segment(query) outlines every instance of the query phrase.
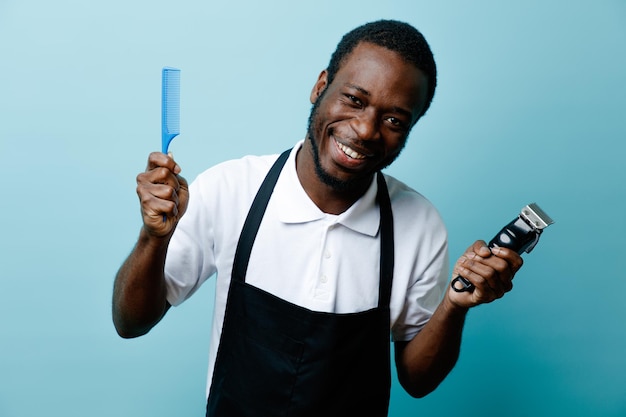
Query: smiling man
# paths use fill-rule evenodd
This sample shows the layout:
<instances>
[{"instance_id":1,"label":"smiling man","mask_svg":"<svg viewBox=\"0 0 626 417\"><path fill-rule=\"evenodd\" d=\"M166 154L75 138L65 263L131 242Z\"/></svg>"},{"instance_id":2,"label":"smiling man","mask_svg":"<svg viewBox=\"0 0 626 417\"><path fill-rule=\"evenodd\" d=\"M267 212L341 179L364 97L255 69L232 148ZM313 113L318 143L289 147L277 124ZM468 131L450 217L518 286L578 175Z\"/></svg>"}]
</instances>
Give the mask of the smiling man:
<instances>
[{"instance_id":1,"label":"smiling man","mask_svg":"<svg viewBox=\"0 0 626 417\"><path fill-rule=\"evenodd\" d=\"M430 393L445 378L457 360L467 309L499 298L512 288L511 280L523 261L515 252L505 249L489 250L483 241L477 241L457 260L452 275L462 275L475 285L473 292L455 292L449 286L446 230L436 210L424 197L396 179L380 172L400 155L411 129L429 107L436 86L436 68L430 48L421 34L410 25L395 21L377 21L358 27L343 37L325 70L321 72L310 93L312 108L306 138L280 155L249 156L209 168L188 187L178 165L167 155L151 153L146 171L137 177L143 224L137 244L116 276L113 298L113 320L121 337L143 336L162 319L171 306L187 300L209 277L217 276L207 389L207 416L386 416L390 386L390 334L393 340L399 379L406 391L417 398Z\"/></svg>"}]
</instances>

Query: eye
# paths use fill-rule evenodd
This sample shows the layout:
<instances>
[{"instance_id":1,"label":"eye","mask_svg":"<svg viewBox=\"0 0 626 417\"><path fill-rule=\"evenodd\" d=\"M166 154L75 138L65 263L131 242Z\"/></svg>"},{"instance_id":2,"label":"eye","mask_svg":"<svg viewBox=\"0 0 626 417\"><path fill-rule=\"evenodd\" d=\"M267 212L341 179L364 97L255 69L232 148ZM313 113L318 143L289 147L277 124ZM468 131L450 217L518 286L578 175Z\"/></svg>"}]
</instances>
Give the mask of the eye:
<instances>
[{"instance_id":1,"label":"eye","mask_svg":"<svg viewBox=\"0 0 626 417\"><path fill-rule=\"evenodd\" d=\"M355 96L350 94L345 94L346 98L353 104L358 107L363 107L363 103L359 98Z\"/></svg>"},{"instance_id":2,"label":"eye","mask_svg":"<svg viewBox=\"0 0 626 417\"><path fill-rule=\"evenodd\" d=\"M398 118L394 117L388 117L386 120L395 128L402 130L406 130L407 128L407 124L402 120Z\"/></svg>"}]
</instances>

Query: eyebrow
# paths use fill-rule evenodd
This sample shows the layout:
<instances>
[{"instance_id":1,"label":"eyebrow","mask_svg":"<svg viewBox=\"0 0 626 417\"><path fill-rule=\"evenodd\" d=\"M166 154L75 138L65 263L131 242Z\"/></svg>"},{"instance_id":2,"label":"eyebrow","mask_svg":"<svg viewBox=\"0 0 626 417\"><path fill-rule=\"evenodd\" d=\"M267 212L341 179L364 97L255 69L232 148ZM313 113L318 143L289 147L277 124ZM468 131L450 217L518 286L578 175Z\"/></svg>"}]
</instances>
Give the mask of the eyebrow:
<instances>
[{"instance_id":1,"label":"eyebrow","mask_svg":"<svg viewBox=\"0 0 626 417\"><path fill-rule=\"evenodd\" d=\"M410 111L406 109L399 107L394 107L393 106L392 111L402 114L407 117L411 120L413 120L413 113ZM357 85L349 83L346 83L345 86L351 88L352 88L369 97L371 95L369 91Z\"/></svg>"},{"instance_id":2,"label":"eyebrow","mask_svg":"<svg viewBox=\"0 0 626 417\"><path fill-rule=\"evenodd\" d=\"M355 89L363 94L367 96L370 96L370 92L361 87L360 86L349 83L344 84L348 87Z\"/></svg>"}]
</instances>

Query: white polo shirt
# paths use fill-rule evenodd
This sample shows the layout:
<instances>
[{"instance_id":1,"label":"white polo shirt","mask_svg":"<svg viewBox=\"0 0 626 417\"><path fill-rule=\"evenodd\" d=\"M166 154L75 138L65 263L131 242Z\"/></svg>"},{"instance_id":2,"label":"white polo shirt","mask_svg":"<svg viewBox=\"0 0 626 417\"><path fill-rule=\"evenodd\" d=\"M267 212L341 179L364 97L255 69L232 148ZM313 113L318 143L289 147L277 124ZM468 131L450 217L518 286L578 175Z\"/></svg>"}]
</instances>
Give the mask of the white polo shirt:
<instances>
[{"instance_id":1,"label":"white polo shirt","mask_svg":"<svg viewBox=\"0 0 626 417\"><path fill-rule=\"evenodd\" d=\"M339 215L326 215L310 200L297 178L295 156L303 143L299 142L293 149L279 178L267 208L253 247L246 277L247 282L290 302L315 311L346 313L364 311L376 306L378 301L380 236L378 232L380 215L376 202L377 184L373 181L366 193L345 212ZM209 356L208 380L210 384L221 331L233 260L241 229L253 200L265 176L279 155L251 156L219 164L199 175L190 186L190 199L187 211L179 223L170 243L165 268L168 301L175 306L187 299L209 278L216 274L216 296ZM447 232L435 208L421 195L393 177L385 175L391 201L394 220L394 272L390 308L391 319L390 328L394 340L410 341L426 323L440 302L448 280Z\"/></svg>"}]
</instances>

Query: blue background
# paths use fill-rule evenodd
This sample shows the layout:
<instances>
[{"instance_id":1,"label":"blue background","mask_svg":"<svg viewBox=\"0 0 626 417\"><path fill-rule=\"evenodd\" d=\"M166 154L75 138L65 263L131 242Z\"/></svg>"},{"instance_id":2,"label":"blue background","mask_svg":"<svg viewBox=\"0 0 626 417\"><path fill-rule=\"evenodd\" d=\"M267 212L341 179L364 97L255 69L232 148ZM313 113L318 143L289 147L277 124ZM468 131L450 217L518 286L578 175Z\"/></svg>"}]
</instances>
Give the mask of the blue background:
<instances>
[{"instance_id":1,"label":"blue background","mask_svg":"<svg viewBox=\"0 0 626 417\"><path fill-rule=\"evenodd\" d=\"M414 130L402 157L388 170L433 200L448 224L453 260L476 238L489 239L527 203L535 201L556 220L515 280L515 289L502 300L474 309L468 317L460 362L445 382L429 397L414 401L394 383L390 415L487 416L626 416L626 282L624 278L626 193L623 160L626 153L626 3L622 1L379 1L165 1L0 0L0 151L2 168L0 264L0 416L202 416L213 287L208 285L186 304L172 311L149 335L135 340L120 340L110 321L110 300L114 274L132 246L141 226L134 177L144 168L147 154L160 146L160 68L167 65L182 68L181 134L171 146L188 180L216 162L243 155L277 153L304 136L309 109L308 93L342 34L365 21L386 18L404 19L422 30L434 50L439 69L439 86L432 108Z\"/></svg>"}]
</instances>

